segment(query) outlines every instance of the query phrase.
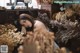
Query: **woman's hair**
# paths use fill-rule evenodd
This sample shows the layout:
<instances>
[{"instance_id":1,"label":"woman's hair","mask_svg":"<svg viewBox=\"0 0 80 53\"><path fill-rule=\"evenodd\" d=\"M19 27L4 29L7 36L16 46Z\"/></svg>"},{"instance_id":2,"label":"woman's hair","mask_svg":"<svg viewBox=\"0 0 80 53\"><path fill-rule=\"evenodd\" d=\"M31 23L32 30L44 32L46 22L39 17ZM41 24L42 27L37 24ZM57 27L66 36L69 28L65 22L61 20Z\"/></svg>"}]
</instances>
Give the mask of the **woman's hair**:
<instances>
[{"instance_id":1,"label":"woman's hair","mask_svg":"<svg viewBox=\"0 0 80 53\"><path fill-rule=\"evenodd\" d=\"M32 24L31 31L33 31L34 27L34 20L32 16L28 14L21 14L19 17L19 21L22 20L27 20L31 22Z\"/></svg>"}]
</instances>

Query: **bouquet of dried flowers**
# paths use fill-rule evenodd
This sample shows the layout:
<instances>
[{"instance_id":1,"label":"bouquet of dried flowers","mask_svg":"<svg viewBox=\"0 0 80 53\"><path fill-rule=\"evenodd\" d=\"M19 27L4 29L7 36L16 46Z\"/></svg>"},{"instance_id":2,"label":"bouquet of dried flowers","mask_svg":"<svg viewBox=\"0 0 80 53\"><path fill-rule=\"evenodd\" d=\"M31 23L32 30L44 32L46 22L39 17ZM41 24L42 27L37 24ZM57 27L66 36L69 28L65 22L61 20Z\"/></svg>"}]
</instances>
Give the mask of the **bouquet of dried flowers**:
<instances>
[{"instance_id":1,"label":"bouquet of dried flowers","mask_svg":"<svg viewBox=\"0 0 80 53\"><path fill-rule=\"evenodd\" d=\"M10 25L0 25L0 29L1 33L0 34L0 45L8 45L9 51L9 53L11 53L13 51L14 47L15 46L19 43L21 43L19 42L23 39L22 38L23 33L19 32L14 32L17 30L13 25L9 24Z\"/></svg>"},{"instance_id":2,"label":"bouquet of dried flowers","mask_svg":"<svg viewBox=\"0 0 80 53\"><path fill-rule=\"evenodd\" d=\"M31 32L27 33L27 37L25 39L24 45L26 50L25 51L25 52L32 53L33 52L34 53L53 53L54 45L54 34L53 33L48 31L43 24L40 24L41 26L37 28L35 28L34 32ZM33 48L34 48L34 49L33 50ZM37 52L35 52L35 51L36 51Z\"/></svg>"}]
</instances>

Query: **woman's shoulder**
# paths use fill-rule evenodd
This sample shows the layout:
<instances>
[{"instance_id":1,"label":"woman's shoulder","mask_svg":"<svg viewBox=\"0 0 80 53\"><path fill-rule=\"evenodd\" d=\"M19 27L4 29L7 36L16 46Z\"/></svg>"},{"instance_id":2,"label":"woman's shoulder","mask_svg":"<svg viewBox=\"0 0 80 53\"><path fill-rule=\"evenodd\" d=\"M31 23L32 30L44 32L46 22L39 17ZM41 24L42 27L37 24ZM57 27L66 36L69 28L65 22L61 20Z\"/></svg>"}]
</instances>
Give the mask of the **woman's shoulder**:
<instances>
[{"instance_id":1,"label":"woman's shoulder","mask_svg":"<svg viewBox=\"0 0 80 53\"><path fill-rule=\"evenodd\" d=\"M38 20L35 20L35 24L40 23L41 25L42 22Z\"/></svg>"},{"instance_id":2,"label":"woman's shoulder","mask_svg":"<svg viewBox=\"0 0 80 53\"><path fill-rule=\"evenodd\" d=\"M35 20L35 22L34 27L37 28L46 28L46 27L41 21L37 20Z\"/></svg>"}]
</instances>

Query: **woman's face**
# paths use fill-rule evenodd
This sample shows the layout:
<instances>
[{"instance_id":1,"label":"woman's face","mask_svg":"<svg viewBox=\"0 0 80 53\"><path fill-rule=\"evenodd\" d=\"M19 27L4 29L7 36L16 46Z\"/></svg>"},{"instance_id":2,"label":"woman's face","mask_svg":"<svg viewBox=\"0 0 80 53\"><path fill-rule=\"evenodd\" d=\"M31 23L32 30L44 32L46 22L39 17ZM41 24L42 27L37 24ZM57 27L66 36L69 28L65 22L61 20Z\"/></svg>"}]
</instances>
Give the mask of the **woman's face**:
<instances>
[{"instance_id":1,"label":"woman's face","mask_svg":"<svg viewBox=\"0 0 80 53\"><path fill-rule=\"evenodd\" d=\"M20 24L25 27L32 27L32 23L28 20L20 20Z\"/></svg>"}]
</instances>

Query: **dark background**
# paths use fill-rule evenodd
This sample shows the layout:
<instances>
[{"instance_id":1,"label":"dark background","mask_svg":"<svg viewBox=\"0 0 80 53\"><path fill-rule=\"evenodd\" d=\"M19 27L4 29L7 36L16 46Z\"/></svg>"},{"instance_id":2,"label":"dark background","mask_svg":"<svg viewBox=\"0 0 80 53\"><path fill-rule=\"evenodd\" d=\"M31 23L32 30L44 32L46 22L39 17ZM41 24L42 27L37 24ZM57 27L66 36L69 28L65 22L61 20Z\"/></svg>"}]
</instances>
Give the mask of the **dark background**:
<instances>
[{"instance_id":1,"label":"dark background","mask_svg":"<svg viewBox=\"0 0 80 53\"><path fill-rule=\"evenodd\" d=\"M24 0L17 0L17 2L24 2Z\"/></svg>"}]
</instances>

